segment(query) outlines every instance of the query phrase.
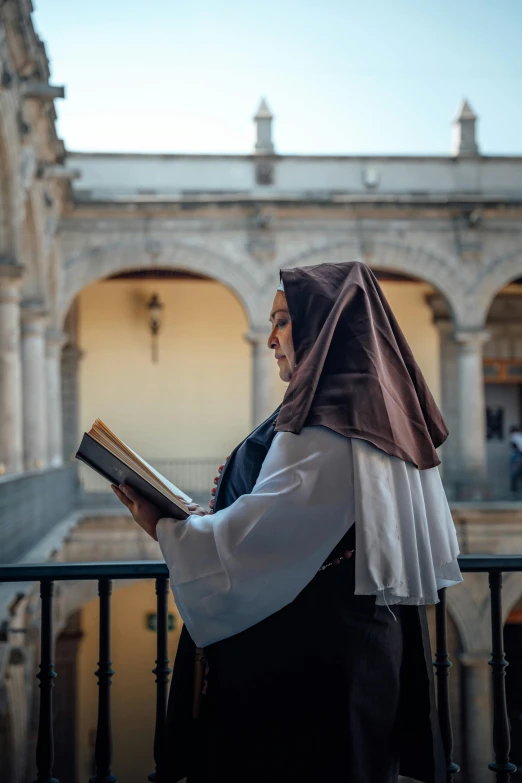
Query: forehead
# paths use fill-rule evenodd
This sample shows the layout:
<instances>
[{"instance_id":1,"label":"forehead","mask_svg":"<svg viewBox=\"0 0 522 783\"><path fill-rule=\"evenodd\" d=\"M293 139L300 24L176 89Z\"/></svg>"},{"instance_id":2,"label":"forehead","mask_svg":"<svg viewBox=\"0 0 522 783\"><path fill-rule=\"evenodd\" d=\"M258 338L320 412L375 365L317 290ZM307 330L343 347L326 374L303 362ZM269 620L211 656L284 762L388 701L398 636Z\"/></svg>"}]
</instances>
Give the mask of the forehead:
<instances>
[{"instance_id":1,"label":"forehead","mask_svg":"<svg viewBox=\"0 0 522 783\"><path fill-rule=\"evenodd\" d=\"M283 308L284 309L288 309L286 297L284 292L278 290L275 295L272 306L271 311L272 312L277 309Z\"/></svg>"}]
</instances>

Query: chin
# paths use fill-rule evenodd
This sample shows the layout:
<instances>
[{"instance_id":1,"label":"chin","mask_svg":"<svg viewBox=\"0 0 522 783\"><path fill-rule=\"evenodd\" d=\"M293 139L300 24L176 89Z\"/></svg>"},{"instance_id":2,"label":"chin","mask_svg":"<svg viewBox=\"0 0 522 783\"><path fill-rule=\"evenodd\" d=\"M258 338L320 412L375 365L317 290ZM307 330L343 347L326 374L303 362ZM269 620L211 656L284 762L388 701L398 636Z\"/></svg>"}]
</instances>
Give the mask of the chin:
<instances>
[{"instance_id":1,"label":"chin","mask_svg":"<svg viewBox=\"0 0 522 783\"><path fill-rule=\"evenodd\" d=\"M280 379L284 382L288 383L290 381L292 374L289 368L283 366L279 368L279 373Z\"/></svg>"}]
</instances>

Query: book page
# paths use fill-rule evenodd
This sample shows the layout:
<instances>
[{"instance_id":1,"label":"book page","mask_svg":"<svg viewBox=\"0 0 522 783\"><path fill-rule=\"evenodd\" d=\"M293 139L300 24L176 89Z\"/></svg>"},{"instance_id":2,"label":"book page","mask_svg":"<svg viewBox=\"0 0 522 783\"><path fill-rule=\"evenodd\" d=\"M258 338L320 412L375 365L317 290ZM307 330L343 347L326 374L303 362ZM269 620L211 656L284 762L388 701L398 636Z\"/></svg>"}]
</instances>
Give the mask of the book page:
<instances>
[{"instance_id":1,"label":"book page","mask_svg":"<svg viewBox=\"0 0 522 783\"><path fill-rule=\"evenodd\" d=\"M116 457L126 464L163 494L186 511L186 504L191 503L192 499L161 474L116 436L100 419L96 419L95 423L88 434Z\"/></svg>"},{"instance_id":2,"label":"book page","mask_svg":"<svg viewBox=\"0 0 522 783\"><path fill-rule=\"evenodd\" d=\"M145 460L128 447L127 447L141 463L145 466L167 487L176 495L180 497L188 504L192 502L192 498L190 497L165 477Z\"/></svg>"}]
</instances>

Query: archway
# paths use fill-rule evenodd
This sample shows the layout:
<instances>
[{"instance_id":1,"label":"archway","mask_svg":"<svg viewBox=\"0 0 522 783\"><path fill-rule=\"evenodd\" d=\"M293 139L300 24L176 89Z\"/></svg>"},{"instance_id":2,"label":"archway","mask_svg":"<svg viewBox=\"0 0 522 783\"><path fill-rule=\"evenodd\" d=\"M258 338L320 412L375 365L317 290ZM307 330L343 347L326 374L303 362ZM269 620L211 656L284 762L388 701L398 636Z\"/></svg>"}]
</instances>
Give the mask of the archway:
<instances>
[{"instance_id":1,"label":"archway","mask_svg":"<svg viewBox=\"0 0 522 783\"><path fill-rule=\"evenodd\" d=\"M519 247L490 260L481 271L476 285L473 290L473 301L477 311L483 314L483 322L485 322L495 298L514 281L522 277L522 247Z\"/></svg>"},{"instance_id":2,"label":"archway","mask_svg":"<svg viewBox=\"0 0 522 783\"><path fill-rule=\"evenodd\" d=\"M156 243L152 249L147 247L143 240L126 241L116 240L107 240L103 244L72 251L64 259L57 314L58 324L62 324L76 295L87 286L97 281L109 278L113 276L140 270L175 270L195 275L208 276L227 287L237 297L245 311L249 325L255 321L258 285L248 268L210 250L170 241L164 244Z\"/></svg>"},{"instance_id":3,"label":"archway","mask_svg":"<svg viewBox=\"0 0 522 783\"><path fill-rule=\"evenodd\" d=\"M522 289L522 276L508 281L495 295L490 304L486 319L488 338L484 345L484 365L487 443L488 478L497 497L522 498ZM512 437L512 430L516 427L521 428L521 433ZM518 439L520 450L511 442ZM519 260L522 265L522 256Z\"/></svg>"},{"instance_id":4,"label":"archway","mask_svg":"<svg viewBox=\"0 0 522 783\"><path fill-rule=\"evenodd\" d=\"M78 293L66 320L69 342L64 351L63 378L64 436L70 440L66 446L73 453L83 432L89 430L95 418L100 418L155 467L196 498L208 504L217 466L250 429L252 389L251 374L251 349L245 338L249 324L242 304L231 291L212 276L172 268L144 267L115 273L107 278L93 282ZM80 471L86 502L115 502L108 484L82 465ZM154 295L162 305L160 333L154 338L150 329L149 303Z\"/></svg>"}]
</instances>

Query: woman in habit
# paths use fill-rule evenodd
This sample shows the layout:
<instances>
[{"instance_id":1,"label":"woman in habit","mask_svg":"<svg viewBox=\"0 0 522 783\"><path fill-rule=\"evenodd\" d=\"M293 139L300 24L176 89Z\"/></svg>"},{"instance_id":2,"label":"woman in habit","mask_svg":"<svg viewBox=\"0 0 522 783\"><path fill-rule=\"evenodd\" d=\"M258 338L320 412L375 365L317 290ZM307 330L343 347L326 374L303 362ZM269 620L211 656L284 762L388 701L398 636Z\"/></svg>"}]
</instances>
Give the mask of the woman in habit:
<instances>
[{"instance_id":1,"label":"woman in habit","mask_svg":"<svg viewBox=\"0 0 522 783\"><path fill-rule=\"evenodd\" d=\"M463 581L456 558L459 552L455 529L440 478L436 450L447 438L447 429L420 370L372 271L357 261L283 270L270 315L271 331L268 342L288 386L281 406L232 451L218 480L212 513L191 505L192 514L184 520L169 519L127 487L113 488L137 521L159 544L169 569L176 603L184 622L174 668L167 719L162 781L172 783L187 777L189 783L394 783L400 774L431 783L444 783L446 775L434 698L432 667L425 606L438 602L437 590Z\"/></svg>"}]
</instances>

